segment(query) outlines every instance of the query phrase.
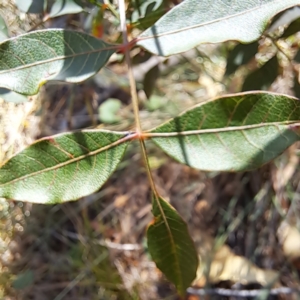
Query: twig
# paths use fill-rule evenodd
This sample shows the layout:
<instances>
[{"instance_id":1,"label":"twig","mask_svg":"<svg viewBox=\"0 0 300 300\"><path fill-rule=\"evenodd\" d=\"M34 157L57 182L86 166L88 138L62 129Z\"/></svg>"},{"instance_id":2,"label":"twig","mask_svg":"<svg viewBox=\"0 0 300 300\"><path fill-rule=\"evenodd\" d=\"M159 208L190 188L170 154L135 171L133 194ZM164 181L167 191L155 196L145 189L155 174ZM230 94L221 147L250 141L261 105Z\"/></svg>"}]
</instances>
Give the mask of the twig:
<instances>
[{"instance_id":1,"label":"twig","mask_svg":"<svg viewBox=\"0 0 300 300\"><path fill-rule=\"evenodd\" d=\"M112 242L106 239L104 240L94 240L91 242L95 242L95 243L108 248L117 249L115 250L129 251L140 250L144 248L141 245L137 244L127 243L123 244ZM78 240L82 239L86 242L87 242L89 241L89 237L85 236L79 236L79 234L63 230L61 235L57 233L53 233L57 238L61 239L61 237L65 237L66 236L70 238Z\"/></svg>"},{"instance_id":2,"label":"twig","mask_svg":"<svg viewBox=\"0 0 300 300\"><path fill-rule=\"evenodd\" d=\"M200 296L207 295L217 295L226 296L245 297L243 298L250 297L256 297L264 293L268 293L270 295L291 294L295 293L300 294L300 290L298 289L291 288L287 287L283 287L271 289L266 289L244 290L237 290L220 288L208 289L201 289L191 288L191 287L187 289L187 293Z\"/></svg>"},{"instance_id":3,"label":"twig","mask_svg":"<svg viewBox=\"0 0 300 300\"><path fill-rule=\"evenodd\" d=\"M131 60L130 53L128 46L129 45L127 35L126 19L125 10L125 1L123 0L119 0L120 24L123 40L123 44L125 47L125 56L126 62L128 69L128 73L130 85L131 94L132 98L132 102L134 113L137 133L139 134L142 132L139 114L139 103L137 94L136 89L136 84L135 79L133 73Z\"/></svg>"},{"instance_id":4,"label":"twig","mask_svg":"<svg viewBox=\"0 0 300 300\"><path fill-rule=\"evenodd\" d=\"M292 62L292 60L287 53L284 52L281 48L276 40L271 36L267 34L266 36L270 39L272 43L280 53L281 53L286 57L289 62Z\"/></svg>"}]
</instances>

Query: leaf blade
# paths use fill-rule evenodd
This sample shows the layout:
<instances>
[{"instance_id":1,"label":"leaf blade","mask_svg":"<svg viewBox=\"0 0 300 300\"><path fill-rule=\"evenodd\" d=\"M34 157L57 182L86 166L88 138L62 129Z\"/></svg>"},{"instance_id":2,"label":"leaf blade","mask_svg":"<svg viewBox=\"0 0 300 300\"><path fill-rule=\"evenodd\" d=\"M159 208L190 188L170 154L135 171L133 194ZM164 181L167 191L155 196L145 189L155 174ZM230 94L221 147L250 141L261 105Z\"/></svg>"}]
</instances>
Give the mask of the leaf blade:
<instances>
[{"instance_id":1,"label":"leaf blade","mask_svg":"<svg viewBox=\"0 0 300 300\"><path fill-rule=\"evenodd\" d=\"M236 40L245 43L252 42L259 38L266 27L268 21L276 14L295 5L300 4L299 0L285 0L287 1L273 0L237 1L229 1L213 0L209 1L205 0L186 0L176 6L155 23L155 24L140 35L139 40L137 44L158 55L167 56L186 51L193 48L202 43L214 43L223 42L229 40Z\"/></svg>"},{"instance_id":2,"label":"leaf blade","mask_svg":"<svg viewBox=\"0 0 300 300\"><path fill-rule=\"evenodd\" d=\"M257 41L250 44L239 44L234 47L230 52L228 56L227 61L225 75L228 76L232 74L242 65L243 65L247 64L250 60L254 58L256 53L258 52L258 43Z\"/></svg>"},{"instance_id":3,"label":"leaf blade","mask_svg":"<svg viewBox=\"0 0 300 300\"><path fill-rule=\"evenodd\" d=\"M8 38L9 36L8 28L6 23L3 17L0 14L0 43L4 40Z\"/></svg>"},{"instance_id":4,"label":"leaf blade","mask_svg":"<svg viewBox=\"0 0 300 300\"><path fill-rule=\"evenodd\" d=\"M6 102L21 103L29 101L27 100L29 99L25 96L14 92L4 88L0 88L0 98L6 101Z\"/></svg>"},{"instance_id":5,"label":"leaf blade","mask_svg":"<svg viewBox=\"0 0 300 300\"><path fill-rule=\"evenodd\" d=\"M243 83L242 90L242 91L261 90L267 90L270 86L276 79L278 75L279 66L279 62L277 56L278 55L275 55L259 68L252 72L247 75Z\"/></svg>"},{"instance_id":6,"label":"leaf blade","mask_svg":"<svg viewBox=\"0 0 300 300\"><path fill-rule=\"evenodd\" d=\"M25 1L21 0L15 0L16 5L20 11L27 13L31 13L36 14L43 13L45 5L45 0L29 0Z\"/></svg>"},{"instance_id":7,"label":"leaf blade","mask_svg":"<svg viewBox=\"0 0 300 300\"><path fill-rule=\"evenodd\" d=\"M166 153L181 163L185 164L198 169L212 171L238 171L251 170L259 167L277 157L288 147L299 140L299 134L300 100L284 95L262 92L247 92L218 98L196 106L177 117L149 131L148 136Z\"/></svg>"},{"instance_id":8,"label":"leaf blade","mask_svg":"<svg viewBox=\"0 0 300 300\"><path fill-rule=\"evenodd\" d=\"M96 74L107 62L109 58L115 51L115 46L108 44L103 41L83 33L59 29L46 29L24 34L5 41L0 45L0 86L25 95L32 95L37 93L40 87L45 81L54 80L63 80L69 82L80 82Z\"/></svg>"},{"instance_id":9,"label":"leaf blade","mask_svg":"<svg viewBox=\"0 0 300 300\"><path fill-rule=\"evenodd\" d=\"M51 8L48 18L52 18L68 14L75 14L79 13L83 11L83 7L80 5L74 0L57 0L53 5Z\"/></svg>"},{"instance_id":10,"label":"leaf blade","mask_svg":"<svg viewBox=\"0 0 300 300\"><path fill-rule=\"evenodd\" d=\"M157 266L176 287L180 295L184 295L186 290L195 278L198 265L198 256L193 242L188 232L187 225L173 207L162 198L158 196L153 196L153 214L155 218L153 223L150 224L147 231L148 247L150 253Z\"/></svg>"},{"instance_id":11,"label":"leaf blade","mask_svg":"<svg viewBox=\"0 0 300 300\"><path fill-rule=\"evenodd\" d=\"M100 130L85 130L72 133L61 134L48 138L41 139L7 161L0 169L0 193L1 197L10 198L22 201L28 201L36 203L57 203L74 200L92 193L101 187L115 170L123 155L131 138L128 132L123 133Z\"/></svg>"}]
</instances>

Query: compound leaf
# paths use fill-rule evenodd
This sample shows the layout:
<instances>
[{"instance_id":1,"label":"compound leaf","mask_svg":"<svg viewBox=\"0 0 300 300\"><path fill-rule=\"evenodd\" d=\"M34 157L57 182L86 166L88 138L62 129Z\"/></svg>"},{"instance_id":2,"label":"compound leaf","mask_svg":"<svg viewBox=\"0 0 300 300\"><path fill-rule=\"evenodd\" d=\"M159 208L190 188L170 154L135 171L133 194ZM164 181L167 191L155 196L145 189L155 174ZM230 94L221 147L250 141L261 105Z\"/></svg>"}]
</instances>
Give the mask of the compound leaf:
<instances>
[{"instance_id":1,"label":"compound leaf","mask_svg":"<svg viewBox=\"0 0 300 300\"><path fill-rule=\"evenodd\" d=\"M193 242L188 232L187 225L173 207L162 198L158 196L153 196L153 209L154 221L149 226L147 231L148 247L150 253L157 266L176 287L180 295L184 295L186 290L195 278L198 265L198 256Z\"/></svg>"},{"instance_id":2,"label":"compound leaf","mask_svg":"<svg viewBox=\"0 0 300 300\"><path fill-rule=\"evenodd\" d=\"M61 80L69 82L80 82L94 75L105 65L109 58L115 51L115 47L103 41L83 33L59 29L50 29L37 31L18 36L5 41L0 46L0 86L25 95L32 95L37 93L41 85L49 80Z\"/></svg>"},{"instance_id":3,"label":"compound leaf","mask_svg":"<svg viewBox=\"0 0 300 300\"><path fill-rule=\"evenodd\" d=\"M277 157L288 147L299 140L300 130L300 100L284 95L262 92L249 92L217 98L206 103L202 103L152 130L148 131L148 136L165 152L180 162L199 169L217 171L239 171L255 169Z\"/></svg>"},{"instance_id":4,"label":"compound leaf","mask_svg":"<svg viewBox=\"0 0 300 300\"><path fill-rule=\"evenodd\" d=\"M77 199L96 191L101 187L114 171L120 161L129 142L130 136L128 132L123 133L97 130L84 130L79 132L61 134L47 138L42 139L33 144L6 162L0 169L0 197L11 198L16 200L47 204L50 203L59 203Z\"/></svg>"},{"instance_id":5,"label":"compound leaf","mask_svg":"<svg viewBox=\"0 0 300 300\"><path fill-rule=\"evenodd\" d=\"M237 40L244 43L252 42L259 38L265 29L270 19L279 12L296 5L300 4L300 0L256 0L250 1L246 0L240 1L230 0L226 1L222 0L185 0L171 10L161 18L152 26L145 31L139 38L138 44L153 53L160 55L167 56L186 51L202 43L216 43L231 40Z\"/></svg>"}]
</instances>

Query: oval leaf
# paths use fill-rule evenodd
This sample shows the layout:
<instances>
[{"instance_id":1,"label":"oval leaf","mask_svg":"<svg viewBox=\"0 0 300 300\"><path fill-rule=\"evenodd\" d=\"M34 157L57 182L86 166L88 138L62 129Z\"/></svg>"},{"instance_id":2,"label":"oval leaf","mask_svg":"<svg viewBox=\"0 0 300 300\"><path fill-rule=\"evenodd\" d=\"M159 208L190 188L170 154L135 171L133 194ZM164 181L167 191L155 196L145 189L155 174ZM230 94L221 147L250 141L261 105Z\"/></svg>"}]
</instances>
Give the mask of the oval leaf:
<instances>
[{"instance_id":1,"label":"oval leaf","mask_svg":"<svg viewBox=\"0 0 300 300\"><path fill-rule=\"evenodd\" d=\"M9 36L8 29L5 21L3 17L0 14L0 42L3 42L1 41L6 40Z\"/></svg>"},{"instance_id":2,"label":"oval leaf","mask_svg":"<svg viewBox=\"0 0 300 300\"><path fill-rule=\"evenodd\" d=\"M115 123L119 121L120 121L120 116L117 115L118 111L120 110L122 106L122 102L118 99L112 98L110 98L106 100L99 106L98 110L99 112L99 119L104 123Z\"/></svg>"},{"instance_id":3,"label":"oval leaf","mask_svg":"<svg viewBox=\"0 0 300 300\"><path fill-rule=\"evenodd\" d=\"M45 0L15 0L16 5L20 11L27 13L32 13L36 14L43 13L45 5Z\"/></svg>"},{"instance_id":4,"label":"oval leaf","mask_svg":"<svg viewBox=\"0 0 300 300\"><path fill-rule=\"evenodd\" d=\"M59 203L77 199L97 191L101 187L114 171L121 159L131 137L127 132L122 133L96 130L86 130L79 132L62 134L40 140L30 146L6 162L0 169L0 197L11 198L17 200L38 203Z\"/></svg>"},{"instance_id":5,"label":"oval leaf","mask_svg":"<svg viewBox=\"0 0 300 300\"><path fill-rule=\"evenodd\" d=\"M259 167L275 158L291 145L299 139L300 129L300 100L283 95L261 92L252 92L226 96L200 104L177 117L150 131L148 136L168 154L180 162L198 169L216 171L240 171L254 169Z\"/></svg>"},{"instance_id":6,"label":"oval leaf","mask_svg":"<svg viewBox=\"0 0 300 300\"><path fill-rule=\"evenodd\" d=\"M0 46L0 86L22 94L31 95L36 94L40 86L48 80L63 80L69 82L80 82L94 75L105 65L109 58L115 51L115 47L100 40L86 34L78 32L59 29L52 29L50 30L42 30L29 33L4 41Z\"/></svg>"},{"instance_id":7,"label":"oval leaf","mask_svg":"<svg viewBox=\"0 0 300 300\"><path fill-rule=\"evenodd\" d=\"M226 75L228 76L235 72L240 66L246 64L252 59L253 59L258 51L258 43L257 41L249 44L239 44L233 48L230 52L228 56L225 74Z\"/></svg>"},{"instance_id":8,"label":"oval leaf","mask_svg":"<svg viewBox=\"0 0 300 300\"><path fill-rule=\"evenodd\" d=\"M147 0L140 4L136 1L136 8L133 12L131 16L131 22L135 24L136 27L142 30L144 30L153 25L167 10L167 2L162 0Z\"/></svg>"},{"instance_id":9,"label":"oval leaf","mask_svg":"<svg viewBox=\"0 0 300 300\"><path fill-rule=\"evenodd\" d=\"M289 25L285 30L281 36L281 38L287 38L291 36L300 31L300 18L299 18L295 20L291 23Z\"/></svg>"},{"instance_id":10,"label":"oval leaf","mask_svg":"<svg viewBox=\"0 0 300 300\"><path fill-rule=\"evenodd\" d=\"M278 75L279 65L279 63L276 55L275 55L261 67L258 69L249 74L245 79L242 87L242 91L261 90L267 90L273 82L274 82Z\"/></svg>"},{"instance_id":11,"label":"oval leaf","mask_svg":"<svg viewBox=\"0 0 300 300\"><path fill-rule=\"evenodd\" d=\"M187 289L195 278L198 265L198 256L193 242L189 234L186 224L174 208L162 198L158 196L153 196L153 214L155 218L153 222L149 226L147 231L148 247L150 253L157 266L176 287L180 295L184 295Z\"/></svg>"},{"instance_id":12,"label":"oval leaf","mask_svg":"<svg viewBox=\"0 0 300 300\"><path fill-rule=\"evenodd\" d=\"M19 94L4 88L0 88L0 98L6 101L7 102L20 103L27 102L28 100L26 96Z\"/></svg>"},{"instance_id":13,"label":"oval leaf","mask_svg":"<svg viewBox=\"0 0 300 300\"><path fill-rule=\"evenodd\" d=\"M51 8L51 10L48 17L51 18L57 17L62 15L71 14L75 14L79 13L83 11L83 7L76 2L78 1L70 0L57 0L53 5Z\"/></svg>"},{"instance_id":14,"label":"oval leaf","mask_svg":"<svg viewBox=\"0 0 300 300\"><path fill-rule=\"evenodd\" d=\"M293 6L300 4L300 0L258 0L250 1L246 0L242 1L206 0L185 0L166 14L151 27L144 32L139 38L138 44L151 52L159 55L168 56L177 53L183 52L193 48L202 43L216 43L231 40L237 40L244 43L251 42L259 38L263 32L269 20L275 15L281 11Z\"/></svg>"}]
</instances>

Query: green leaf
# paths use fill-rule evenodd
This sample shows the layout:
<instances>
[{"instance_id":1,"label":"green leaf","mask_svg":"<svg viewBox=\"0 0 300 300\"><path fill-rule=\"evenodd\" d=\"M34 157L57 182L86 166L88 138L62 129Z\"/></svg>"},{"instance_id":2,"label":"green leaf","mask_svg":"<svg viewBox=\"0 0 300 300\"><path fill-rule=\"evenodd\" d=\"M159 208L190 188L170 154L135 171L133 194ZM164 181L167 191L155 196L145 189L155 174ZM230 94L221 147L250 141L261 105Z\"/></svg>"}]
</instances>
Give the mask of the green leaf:
<instances>
[{"instance_id":1,"label":"green leaf","mask_svg":"<svg viewBox=\"0 0 300 300\"><path fill-rule=\"evenodd\" d=\"M288 147L299 140L300 128L300 100L284 95L262 92L252 92L226 96L202 103L152 130L147 135L168 154L180 162L198 169L216 171L239 171L255 169L274 159Z\"/></svg>"},{"instance_id":2,"label":"green leaf","mask_svg":"<svg viewBox=\"0 0 300 300\"><path fill-rule=\"evenodd\" d=\"M80 132L61 134L51 137L42 139L33 144L6 162L0 169L0 197L11 198L17 200L38 203L59 203L77 199L97 191L101 187L114 171L122 157L131 137L127 131L123 133L100 130L85 130Z\"/></svg>"},{"instance_id":3,"label":"green leaf","mask_svg":"<svg viewBox=\"0 0 300 300\"><path fill-rule=\"evenodd\" d=\"M32 13L36 14L43 13L44 11L45 4L45 0L15 0L16 5L20 11L27 13Z\"/></svg>"},{"instance_id":4,"label":"green leaf","mask_svg":"<svg viewBox=\"0 0 300 300\"><path fill-rule=\"evenodd\" d=\"M146 95L148 99L150 98L155 88L157 79L159 78L160 70L158 66L159 65L156 65L148 71L145 75L143 82L143 88Z\"/></svg>"},{"instance_id":5,"label":"green leaf","mask_svg":"<svg viewBox=\"0 0 300 300\"><path fill-rule=\"evenodd\" d=\"M5 21L3 17L0 14L0 43L4 40L8 38L9 36L8 29Z\"/></svg>"},{"instance_id":6,"label":"green leaf","mask_svg":"<svg viewBox=\"0 0 300 300\"><path fill-rule=\"evenodd\" d=\"M59 29L52 29L50 30L42 30L29 33L12 38L3 42L0 46L0 86L22 94L31 95L37 93L41 85L50 80L63 80L69 82L80 82L94 75L105 65L109 58L115 51L115 47L103 41L83 33Z\"/></svg>"},{"instance_id":7,"label":"green leaf","mask_svg":"<svg viewBox=\"0 0 300 300\"><path fill-rule=\"evenodd\" d=\"M102 122L107 123L114 123L119 121L121 119L120 118L117 114L117 113L120 109L122 105L120 100L118 99L111 98L109 99L108 99L103 103L99 106L99 117Z\"/></svg>"},{"instance_id":8,"label":"green leaf","mask_svg":"<svg viewBox=\"0 0 300 300\"><path fill-rule=\"evenodd\" d=\"M163 97L156 95L152 95L149 99L149 100L145 102L145 104L148 110L153 111L157 110L165 106L165 101Z\"/></svg>"},{"instance_id":9,"label":"green leaf","mask_svg":"<svg viewBox=\"0 0 300 300\"><path fill-rule=\"evenodd\" d=\"M242 91L261 90L267 90L273 82L274 82L278 75L279 64L278 61L277 56L275 55L261 67L248 75L245 79L242 87Z\"/></svg>"},{"instance_id":10,"label":"green leaf","mask_svg":"<svg viewBox=\"0 0 300 300\"><path fill-rule=\"evenodd\" d=\"M300 62L300 50L298 50L294 58L294 61L299 64Z\"/></svg>"},{"instance_id":11,"label":"green leaf","mask_svg":"<svg viewBox=\"0 0 300 300\"><path fill-rule=\"evenodd\" d=\"M161 18L151 27L142 33L137 44L158 55L168 56L177 53L183 52L193 48L202 43L217 43L229 40L236 40L245 43L252 42L259 38L263 32L271 18L278 13L290 7L300 4L300 0L256 0L250 1L246 0L242 1L206 0L185 0L171 10Z\"/></svg>"},{"instance_id":12,"label":"green leaf","mask_svg":"<svg viewBox=\"0 0 300 300\"><path fill-rule=\"evenodd\" d=\"M229 76L230 75L236 71L240 66L248 63L255 55L258 51L258 43L256 40L255 42L248 44L239 44L232 49L229 54L227 61L227 63L225 75Z\"/></svg>"},{"instance_id":13,"label":"green leaf","mask_svg":"<svg viewBox=\"0 0 300 300\"><path fill-rule=\"evenodd\" d=\"M193 242L189 234L186 224L174 208L162 198L158 196L153 196L153 209L154 221L149 226L147 231L148 245L148 249L153 259L157 266L176 287L180 295L183 296L190 285L195 278L198 265L198 256Z\"/></svg>"},{"instance_id":14,"label":"green leaf","mask_svg":"<svg viewBox=\"0 0 300 300\"><path fill-rule=\"evenodd\" d=\"M34 274L32 270L27 270L24 272L19 274L15 280L13 281L12 285L14 289L21 290L26 288L30 286L34 281Z\"/></svg>"},{"instance_id":15,"label":"green leaf","mask_svg":"<svg viewBox=\"0 0 300 300\"><path fill-rule=\"evenodd\" d=\"M135 9L131 16L131 19L132 23L135 23L137 28L144 30L151 26L167 11L166 2L162 0L147 0L141 4L137 9ZM138 2L135 3L138 4Z\"/></svg>"},{"instance_id":16,"label":"green leaf","mask_svg":"<svg viewBox=\"0 0 300 300\"><path fill-rule=\"evenodd\" d=\"M300 85L298 79L298 75L299 77L298 73L294 72L293 83L293 89L294 93L297 98L300 98Z\"/></svg>"},{"instance_id":17,"label":"green leaf","mask_svg":"<svg viewBox=\"0 0 300 300\"><path fill-rule=\"evenodd\" d=\"M49 18L57 17L62 15L71 14L75 14L79 13L83 11L83 7L76 2L78 1L72 0L57 0L53 5L51 8L49 15Z\"/></svg>"},{"instance_id":18,"label":"green leaf","mask_svg":"<svg viewBox=\"0 0 300 300\"><path fill-rule=\"evenodd\" d=\"M19 94L4 88L0 88L0 98L6 101L7 102L20 103L27 102L28 100L26 96Z\"/></svg>"}]
</instances>

